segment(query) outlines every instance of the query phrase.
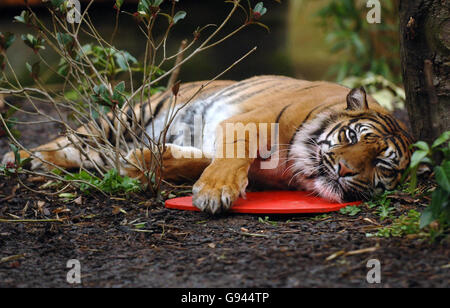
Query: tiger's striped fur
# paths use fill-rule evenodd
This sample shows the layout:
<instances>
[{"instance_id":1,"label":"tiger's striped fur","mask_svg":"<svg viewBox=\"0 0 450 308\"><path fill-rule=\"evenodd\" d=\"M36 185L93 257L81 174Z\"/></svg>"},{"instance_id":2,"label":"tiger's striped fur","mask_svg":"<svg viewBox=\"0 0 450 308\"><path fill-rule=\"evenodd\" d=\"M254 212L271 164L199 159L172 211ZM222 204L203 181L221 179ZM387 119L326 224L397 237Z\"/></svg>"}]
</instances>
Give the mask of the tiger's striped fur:
<instances>
[{"instance_id":1,"label":"tiger's striped fur","mask_svg":"<svg viewBox=\"0 0 450 308\"><path fill-rule=\"evenodd\" d=\"M163 176L171 181L197 180L193 188L194 204L202 210L214 213L226 211L240 195L244 195L249 181L267 186L288 189L306 189L331 200L338 201L368 198L377 190L392 189L399 181L402 173L409 164L411 139L402 124L395 119L362 89L350 89L328 82L309 82L281 76L259 76L238 82L232 81L214 81L184 107L185 102L205 83L198 82L183 84L176 99L175 110L180 109L170 127L175 133L168 135L167 148L163 155ZM249 134L240 139L234 136L233 147L243 146L246 150L245 157L228 158L218 155L230 142L218 137L218 128L225 130L225 125L239 123L244 125L255 123L274 123L278 124L277 137L270 131L257 131L258 136L264 135L266 144L276 142L271 155L278 155L279 159L275 169L261 169L262 164L268 157L250 157ZM151 102L127 111L122 120L131 123L134 118L145 127L146 133L151 138L160 136L171 105L175 103L174 95L168 91L153 96ZM86 163L79 151L64 137L33 150L38 159L33 159L33 169L42 166L40 158L67 168L76 167ZM138 178L144 177L133 165L140 162L151 163L151 154L146 148L133 150L123 162L122 174ZM111 144L116 136L103 121L79 129L80 133L92 132L99 126L103 127ZM104 163L101 153L92 153L92 160L99 165ZM202 118L200 134L192 129L196 118ZM185 127L190 134L176 133L179 127ZM10 153L3 161L11 161L12 157ZM190 154L179 157L176 153ZM131 141L131 136L123 136Z\"/></svg>"}]
</instances>

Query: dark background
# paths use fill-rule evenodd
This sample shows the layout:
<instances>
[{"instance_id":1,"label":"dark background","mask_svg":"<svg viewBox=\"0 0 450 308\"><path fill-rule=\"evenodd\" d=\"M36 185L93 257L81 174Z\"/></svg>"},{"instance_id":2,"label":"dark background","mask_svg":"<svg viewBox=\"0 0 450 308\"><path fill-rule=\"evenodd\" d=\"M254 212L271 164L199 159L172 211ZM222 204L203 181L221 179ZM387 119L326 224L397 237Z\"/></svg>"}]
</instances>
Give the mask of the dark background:
<instances>
[{"instance_id":1,"label":"dark background","mask_svg":"<svg viewBox=\"0 0 450 308\"><path fill-rule=\"evenodd\" d=\"M262 27L255 25L250 25L232 38L217 46L199 54L185 64L181 70L180 79L186 81L209 79L221 72L254 47L258 48L252 55L224 75L222 79L233 79L238 80L261 74L270 74L293 75L292 64L286 48L287 32L287 23L288 0L281 3L273 1L265 1L264 5L268 8L268 13L259 20L270 28L270 33ZM168 55L177 52L180 42L184 39L192 39L195 28L210 24L220 24L233 6L221 0L204 1L192 0L181 0L176 9L188 12L186 18L178 22L171 32L168 44ZM145 47L145 38L137 26L136 22L132 16L121 13L119 30L116 37L115 44L118 49L127 50L139 60L143 59ZM113 1L109 3L96 3L90 10L90 15L99 32L109 38L114 29L115 11L112 6ZM8 31L18 34L32 32L24 25L12 22L14 16L19 15L24 7L17 6L13 7L0 8L0 31ZM23 79L29 79L23 62L24 56L30 63L34 62L32 52L21 42L19 34L15 43L8 53L11 60L15 65L16 71L23 73ZM229 23L222 31L216 39L220 38L240 26L245 18L243 12L238 11ZM154 33L163 33L167 25L167 21L162 17L156 27ZM49 21L48 15L45 8L39 7L34 7L39 16L43 16L44 21ZM136 4L132 3L123 5L122 10L133 13L136 9ZM210 29L202 33L201 40L214 30L212 26ZM46 50L47 56L51 57L51 53ZM85 43L90 41L85 36ZM57 57L53 61L59 61ZM82 8L87 4L83 3Z\"/></svg>"}]
</instances>

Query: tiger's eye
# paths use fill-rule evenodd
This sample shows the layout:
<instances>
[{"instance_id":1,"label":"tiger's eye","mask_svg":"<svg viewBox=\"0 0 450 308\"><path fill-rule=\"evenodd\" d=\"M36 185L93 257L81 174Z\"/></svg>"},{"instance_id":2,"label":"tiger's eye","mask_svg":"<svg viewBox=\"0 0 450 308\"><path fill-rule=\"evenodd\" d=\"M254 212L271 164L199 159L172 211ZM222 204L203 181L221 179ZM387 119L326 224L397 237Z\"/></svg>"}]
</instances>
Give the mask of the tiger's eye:
<instances>
[{"instance_id":1,"label":"tiger's eye","mask_svg":"<svg viewBox=\"0 0 450 308\"><path fill-rule=\"evenodd\" d=\"M357 141L357 136L355 131L351 129L350 128L347 132L347 137L349 141L350 139L351 144L353 144L357 143L358 139Z\"/></svg>"}]
</instances>

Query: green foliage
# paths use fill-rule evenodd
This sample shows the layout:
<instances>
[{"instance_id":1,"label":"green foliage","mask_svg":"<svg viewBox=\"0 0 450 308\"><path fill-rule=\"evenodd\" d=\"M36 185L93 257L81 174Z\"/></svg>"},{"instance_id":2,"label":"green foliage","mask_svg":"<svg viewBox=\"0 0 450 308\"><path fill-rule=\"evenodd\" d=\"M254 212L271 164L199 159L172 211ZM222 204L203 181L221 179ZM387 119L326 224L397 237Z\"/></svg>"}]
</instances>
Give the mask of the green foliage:
<instances>
[{"instance_id":1,"label":"green foliage","mask_svg":"<svg viewBox=\"0 0 450 308\"><path fill-rule=\"evenodd\" d=\"M137 59L129 53L129 52L108 47L104 47L90 43L83 45L74 58L75 61L81 61L86 56L88 57L90 62L92 62L99 73L103 73L111 79L113 79L120 73L128 71L129 67L135 70L140 70ZM72 38L68 35L58 34L58 41L64 46L70 45L72 42ZM58 72L63 75L67 73L68 65L67 61L63 58L62 58L59 64Z\"/></svg>"},{"instance_id":2,"label":"green foliage","mask_svg":"<svg viewBox=\"0 0 450 308\"><path fill-rule=\"evenodd\" d=\"M385 206L390 204L390 199L389 201L388 196L395 192L386 190L381 194L374 196L374 198L366 203L370 209L377 208L375 207L381 206Z\"/></svg>"},{"instance_id":3,"label":"green foliage","mask_svg":"<svg viewBox=\"0 0 450 308\"><path fill-rule=\"evenodd\" d=\"M387 0L383 1L381 14L383 18L382 23L378 24L369 24L366 18L368 11L365 5L367 1L349 0L331 0L317 13L322 25L327 31L327 40L331 45L331 51L334 53L342 53L342 60L336 65L332 67L329 73L335 75L337 80L341 81L350 76L357 76L362 77L369 71L377 75L380 75L396 82L401 80L400 73L400 61L398 55L399 50L398 37L398 15L396 6L393 0Z\"/></svg>"},{"instance_id":4,"label":"green foliage","mask_svg":"<svg viewBox=\"0 0 450 308\"><path fill-rule=\"evenodd\" d=\"M115 3L115 7L117 10L121 10L120 9L124 2L124 0L116 0Z\"/></svg>"},{"instance_id":5,"label":"green foliage","mask_svg":"<svg viewBox=\"0 0 450 308\"><path fill-rule=\"evenodd\" d=\"M113 48L100 46L92 43L83 45L81 49L73 51L73 38L68 34L57 33L57 38L60 45L72 55L75 61L82 63L87 57L101 75L105 75L108 81L113 81L119 78L121 73L127 73L131 72L136 73L150 72L153 80L165 73L162 69L154 66L150 66L146 68L132 55L126 51ZM128 94L125 88L125 82L121 81L116 86L108 85L102 83L93 87L87 83L79 82L78 89L68 91L64 94L66 98L78 102L79 106L84 106L84 110L91 110L91 116L95 119L99 118L98 112L106 113L116 106L121 107L126 102ZM90 93L91 101L99 105L98 110L90 108L79 97L79 93ZM58 68L59 75L67 75L70 66L67 62L65 58L61 58ZM146 88L146 95L152 95L166 88L155 86L156 87Z\"/></svg>"},{"instance_id":6,"label":"green foliage","mask_svg":"<svg viewBox=\"0 0 450 308\"><path fill-rule=\"evenodd\" d=\"M129 178L128 176L123 177L119 175L116 169L110 169L105 175L102 180L95 176L91 175L85 171L81 170L79 173L65 176L65 179L69 181L83 181L78 183L81 192L87 193L91 191L92 187L95 187L100 190L106 193L115 194L128 193L133 192L137 192L141 190L140 184L138 180Z\"/></svg>"},{"instance_id":7,"label":"green foliage","mask_svg":"<svg viewBox=\"0 0 450 308\"><path fill-rule=\"evenodd\" d=\"M19 16L15 16L14 19L17 22L22 23L26 25L30 24L31 19L30 17L30 13L28 11L24 10L23 10Z\"/></svg>"},{"instance_id":8,"label":"green foliage","mask_svg":"<svg viewBox=\"0 0 450 308\"><path fill-rule=\"evenodd\" d=\"M175 24L180 20L184 19L186 17L187 13L184 11L178 11L174 16L172 20L173 24Z\"/></svg>"},{"instance_id":9,"label":"green foliage","mask_svg":"<svg viewBox=\"0 0 450 308\"><path fill-rule=\"evenodd\" d=\"M39 61L31 65L27 62L26 65L27 70L29 71L32 78L34 79L38 79L40 74L40 61Z\"/></svg>"},{"instance_id":10,"label":"green foliage","mask_svg":"<svg viewBox=\"0 0 450 308\"><path fill-rule=\"evenodd\" d=\"M377 212L380 218L380 220L383 220L390 217L392 212L395 208L394 207L390 207L391 200L389 199L388 199L383 202L381 202L379 207L377 208Z\"/></svg>"},{"instance_id":11,"label":"green foliage","mask_svg":"<svg viewBox=\"0 0 450 308\"><path fill-rule=\"evenodd\" d=\"M40 50L44 50L45 49L44 42L45 44L45 40L41 38L36 38L34 35L30 34L23 34L21 37L24 43L29 47L36 53Z\"/></svg>"},{"instance_id":12,"label":"green foliage","mask_svg":"<svg viewBox=\"0 0 450 308\"><path fill-rule=\"evenodd\" d=\"M436 155L443 155L443 163L450 160L450 131L446 131L438 138L434 142L430 147L425 141L419 141L411 146L417 149L413 154L411 158L411 163L403 177L404 180L408 174L410 176L410 191L414 191L417 185L417 172L421 164L435 165L433 157Z\"/></svg>"},{"instance_id":13,"label":"green foliage","mask_svg":"<svg viewBox=\"0 0 450 308\"><path fill-rule=\"evenodd\" d=\"M368 236L387 237L399 237L410 234L419 234L420 232L419 222L420 218L420 213L414 210L410 210L407 215L402 215L396 219L394 221L391 225L380 229L377 233L373 234L368 234Z\"/></svg>"},{"instance_id":14,"label":"green foliage","mask_svg":"<svg viewBox=\"0 0 450 308\"><path fill-rule=\"evenodd\" d=\"M350 216L354 216L360 212L361 212L361 209L357 206L347 206L343 208L338 211L342 214Z\"/></svg>"},{"instance_id":15,"label":"green foliage","mask_svg":"<svg viewBox=\"0 0 450 308\"><path fill-rule=\"evenodd\" d=\"M258 217L258 221L261 223L270 225L275 226L279 225L278 224L278 222L274 221L270 221L269 217L267 216L265 216L264 219L262 217Z\"/></svg>"},{"instance_id":16,"label":"green foliage","mask_svg":"<svg viewBox=\"0 0 450 308\"><path fill-rule=\"evenodd\" d=\"M381 194L376 196L371 200L366 203L369 209L373 209L376 208L376 212L380 218L380 220L385 220L386 218L390 218L392 217L392 213L395 208L390 206L392 200L388 198L389 195L393 193L393 191L385 191Z\"/></svg>"},{"instance_id":17,"label":"green foliage","mask_svg":"<svg viewBox=\"0 0 450 308\"><path fill-rule=\"evenodd\" d=\"M253 15L253 17L257 19L264 15L267 11L267 8L264 7L263 2L258 2L255 6L253 10L252 9Z\"/></svg>"},{"instance_id":18,"label":"green foliage","mask_svg":"<svg viewBox=\"0 0 450 308\"><path fill-rule=\"evenodd\" d=\"M12 45L15 40L15 36L13 33L7 32L4 33L0 32L0 53L1 53L7 50Z\"/></svg>"},{"instance_id":19,"label":"green foliage","mask_svg":"<svg viewBox=\"0 0 450 308\"><path fill-rule=\"evenodd\" d=\"M420 222L420 227L423 228L427 226L432 222L437 220L444 227L450 225L450 207L449 203L450 197L450 131L446 131L430 145L423 141L419 141L413 145L417 150L413 153L410 165L404 176L410 175L410 191L413 192L417 185L417 173L418 169L421 164L427 164L433 166L434 177L438 186L433 192L431 204L426 208L422 215ZM440 165L437 164L435 157L439 157L443 160Z\"/></svg>"},{"instance_id":20,"label":"green foliage","mask_svg":"<svg viewBox=\"0 0 450 308\"><path fill-rule=\"evenodd\" d=\"M92 101L98 104L110 107L116 107L114 106L122 107L125 101L125 82L123 81L114 87L111 95L109 90L106 86L102 84L94 87L93 92L94 90L94 95L92 95Z\"/></svg>"},{"instance_id":21,"label":"green foliage","mask_svg":"<svg viewBox=\"0 0 450 308\"><path fill-rule=\"evenodd\" d=\"M5 165L0 165L0 174L7 176L10 176L18 174L26 165L30 163L31 159L31 158L22 159L19 153L19 149L13 144L10 144L10 148L14 154L15 160L14 164L10 162Z\"/></svg>"},{"instance_id":22,"label":"green foliage","mask_svg":"<svg viewBox=\"0 0 450 308\"><path fill-rule=\"evenodd\" d=\"M436 183L437 181L438 186L434 192L433 190L431 204L426 208L422 215L420 223L420 227L423 228L427 226L434 221L438 221L441 225L446 226L450 225L450 206L449 202L450 198L450 161L447 160L443 162L441 166L437 166L434 168Z\"/></svg>"},{"instance_id":23,"label":"green foliage","mask_svg":"<svg viewBox=\"0 0 450 308\"><path fill-rule=\"evenodd\" d=\"M72 52L74 47L74 43L75 43L72 36L71 35L66 33L62 33L58 32L56 35L58 43L59 43L63 50L67 50L71 55Z\"/></svg>"},{"instance_id":24,"label":"green foliage","mask_svg":"<svg viewBox=\"0 0 450 308\"><path fill-rule=\"evenodd\" d=\"M106 192L114 194L122 192L127 193L134 192L138 192L141 188L139 181L136 179L132 179L126 176L123 177L119 175L116 169L110 169L105 175L103 179L100 183L98 187L102 190Z\"/></svg>"},{"instance_id":25,"label":"green foliage","mask_svg":"<svg viewBox=\"0 0 450 308\"><path fill-rule=\"evenodd\" d=\"M148 18L153 15L156 15L159 11L159 6L162 4L163 0L139 0L137 12L143 17Z\"/></svg>"}]
</instances>

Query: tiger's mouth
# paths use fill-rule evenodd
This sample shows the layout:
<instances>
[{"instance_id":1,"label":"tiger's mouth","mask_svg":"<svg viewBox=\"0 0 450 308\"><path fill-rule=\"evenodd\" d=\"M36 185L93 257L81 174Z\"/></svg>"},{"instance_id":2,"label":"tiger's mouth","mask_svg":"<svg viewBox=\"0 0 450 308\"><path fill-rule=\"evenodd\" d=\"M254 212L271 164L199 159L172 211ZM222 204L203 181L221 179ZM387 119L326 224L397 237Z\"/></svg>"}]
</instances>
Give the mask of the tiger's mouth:
<instances>
[{"instance_id":1,"label":"tiger's mouth","mask_svg":"<svg viewBox=\"0 0 450 308\"><path fill-rule=\"evenodd\" d=\"M367 197L363 196L367 194L367 193L351 187L352 180L345 178L339 176L338 172L329 161L326 157L327 157L320 146L317 146L316 153L317 153L316 158L317 174L315 180L315 189L321 196L336 202L349 202L358 201Z\"/></svg>"}]
</instances>

